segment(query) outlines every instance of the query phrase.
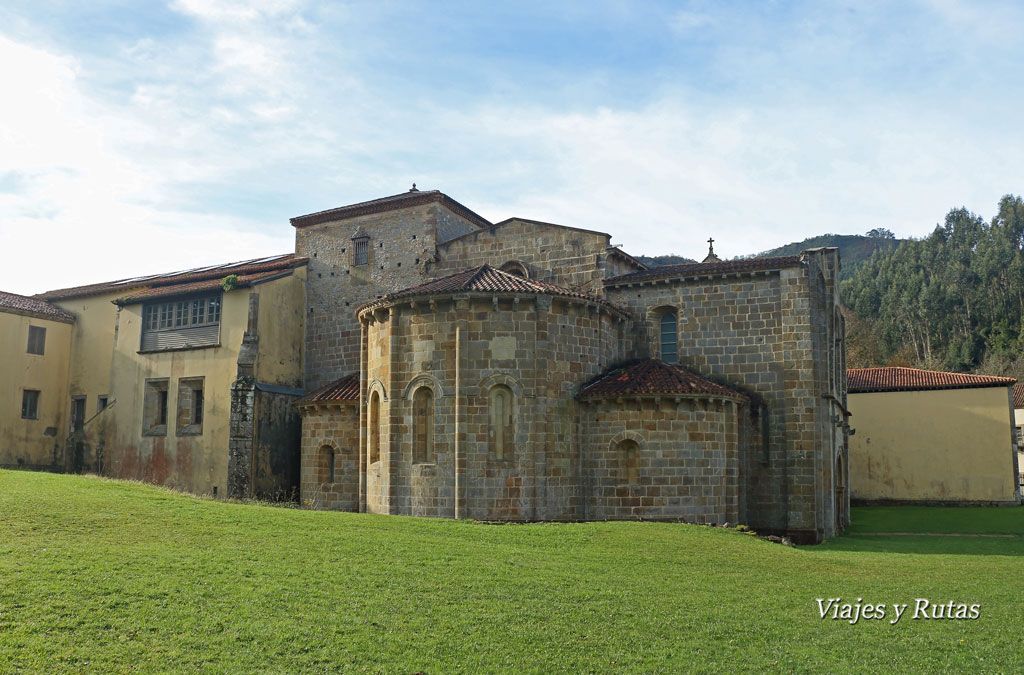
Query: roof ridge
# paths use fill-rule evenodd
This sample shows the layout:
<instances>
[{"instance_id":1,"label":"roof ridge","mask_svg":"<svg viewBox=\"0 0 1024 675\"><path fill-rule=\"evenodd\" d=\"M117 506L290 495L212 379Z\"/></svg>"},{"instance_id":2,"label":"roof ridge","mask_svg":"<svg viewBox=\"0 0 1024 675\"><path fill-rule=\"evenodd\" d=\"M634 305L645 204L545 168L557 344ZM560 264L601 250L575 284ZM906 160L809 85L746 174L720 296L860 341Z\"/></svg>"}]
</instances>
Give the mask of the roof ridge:
<instances>
[{"instance_id":1,"label":"roof ridge","mask_svg":"<svg viewBox=\"0 0 1024 675\"><path fill-rule=\"evenodd\" d=\"M109 292L128 291L142 287L172 286L185 282L191 282L219 278L229 274L250 273L301 266L301 263L308 261L307 257L298 255L294 252L273 255L232 262L201 266L187 269L133 277L45 291L32 297L45 301L104 294Z\"/></svg>"}]
</instances>

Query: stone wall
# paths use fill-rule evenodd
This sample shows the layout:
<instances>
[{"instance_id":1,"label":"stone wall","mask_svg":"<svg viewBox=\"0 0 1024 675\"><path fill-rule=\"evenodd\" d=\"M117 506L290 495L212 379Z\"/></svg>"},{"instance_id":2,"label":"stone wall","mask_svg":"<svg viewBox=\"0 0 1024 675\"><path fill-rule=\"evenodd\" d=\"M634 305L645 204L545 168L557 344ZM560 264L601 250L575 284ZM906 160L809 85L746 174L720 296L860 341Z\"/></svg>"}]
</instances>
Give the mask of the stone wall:
<instances>
[{"instance_id":1,"label":"stone wall","mask_svg":"<svg viewBox=\"0 0 1024 675\"><path fill-rule=\"evenodd\" d=\"M486 230L478 230L438 246L436 266L431 270L431 275L437 277L457 272L467 268L485 264L498 268L509 262L520 262L528 269L529 277L571 289L584 290L599 295L604 292L600 281L611 275L606 269L610 265L612 272L618 274L640 269L624 263L619 255L609 264L609 234L521 219L511 219Z\"/></svg>"},{"instance_id":2,"label":"stone wall","mask_svg":"<svg viewBox=\"0 0 1024 675\"><path fill-rule=\"evenodd\" d=\"M844 402L844 378L830 387L830 371L838 357L829 355L843 328L832 317L838 306L834 280L838 273L838 254L832 248L806 254L799 264L775 270L666 279L640 284L611 284L607 290L608 300L628 309L644 321L638 341L637 356L660 356L659 320L664 311L678 312L679 361L707 376L736 387L753 397L745 422L757 433L741 456L740 520L767 531L784 531L799 538L817 540L836 532L836 521L833 472L843 451L842 433L832 421L838 407L823 396L827 393Z\"/></svg>"},{"instance_id":3,"label":"stone wall","mask_svg":"<svg viewBox=\"0 0 1024 675\"><path fill-rule=\"evenodd\" d=\"M732 401L663 397L592 401L585 406L582 418L582 434L585 448L584 467L589 497L586 515L587 519L680 519L690 522L721 524L739 522L739 463L741 415L745 415L743 407Z\"/></svg>"},{"instance_id":4,"label":"stone wall","mask_svg":"<svg viewBox=\"0 0 1024 675\"><path fill-rule=\"evenodd\" d=\"M358 457L359 439L359 412L357 402L347 401L306 407L303 411L301 448L302 447L301 503L310 508L351 511L358 511L359 467ZM335 481L330 481L330 454L334 454Z\"/></svg>"},{"instance_id":5,"label":"stone wall","mask_svg":"<svg viewBox=\"0 0 1024 675\"><path fill-rule=\"evenodd\" d=\"M456 448L458 452L460 517L511 520L582 518L583 508L575 388L608 367L622 352L626 326L620 314L587 302L542 296L486 297L445 297L400 304L367 313L367 366L363 399L367 403L375 390L381 398L381 459L368 467L366 508L373 512L450 517L455 516ZM496 384L512 391L513 443L501 458L490 447L489 393ZM412 399L420 386L433 391L433 451L428 462L412 462L414 425ZM366 445L370 436L369 428L361 435Z\"/></svg>"},{"instance_id":6,"label":"stone wall","mask_svg":"<svg viewBox=\"0 0 1024 675\"><path fill-rule=\"evenodd\" d=\"M311 390L359 369L359 325L354 313L358 306L392 292L422 283L438 242L477 229L474 225L435 202L422 205L296 228L296 254L308 257L306 311L305 388ZM368 237L366 264L355 265L353 239L357 234Z\"/></svg>"}]
</instances>

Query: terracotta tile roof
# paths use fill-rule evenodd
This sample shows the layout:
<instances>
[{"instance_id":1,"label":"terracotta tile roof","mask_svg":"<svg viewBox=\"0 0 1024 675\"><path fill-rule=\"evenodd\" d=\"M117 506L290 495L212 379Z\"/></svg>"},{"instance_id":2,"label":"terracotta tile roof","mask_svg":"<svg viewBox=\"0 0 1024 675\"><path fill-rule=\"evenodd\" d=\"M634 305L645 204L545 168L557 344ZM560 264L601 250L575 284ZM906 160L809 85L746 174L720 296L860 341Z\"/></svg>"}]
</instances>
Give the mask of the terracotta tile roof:
<instances>
[{"instance_id":1,"label":"terracotta tile roof","mask_svg":"<svg viewBox=\"0 0 1024 675\"><path fill-rule=\"evenodd\" d=\"M361 216L436 202L481 228L492 227L490 222L458 202L437 190L423 191L417 190L309 214L291 218L290 222L296 228Z\"/></svg>"},{"instance_id":2,"label":"terracotta tile roof","mask_svg":"<svg viewBox=\"0 0 1024 675\"><path fill-rule=\"evenodd\" d=\"M923 370L903 367L882 367L878 368L847 369L848 393L950 389L1003 386L1009 386L1017 381L1013 378Z\"/></svg>"},{"instance_id":3,"label":"terracotta tile roof","mask_svg":"<svg viewBox=\"0 0 1024 675\"><path fill-rule=\"evenodd\" d=\"M115 299L114 302L119 305L128 305L154 299L210 291L220 290L222 279L217 278L209 280L169 286L161 286L145 290ZM236 287L247 287L290 274L290 269L283 269L257 273L240 275Z\"/></svg>"},{"instance_id":4,"label":"terracotta tile roof","mask_svg":"<svg viewBox=\"0 0 1024 675\"><path fill-rule=\"evenodd\" d=\"M218 280L232 274L242 276L265 272L289 270L306 264L308 259L290 253L231 263L207 266L174 272L136 277L83 286L48 291L34 296L39 299L52 301L73 298L123 292L128 296L130 291L168 286L182 287L199 281Z\"/></svg>"},{"instance_id":5,"label":"terracotta tile roof","mask_svg":"<svg viewBox=\"0 0 1024 675\"><path fill-rule=\"evenodd\" d=\"M1015 409L1024 409L1024 383L1014 384L1013 393L1013 404Z\"/></svg>"},{"instance_id":6,"label":"terracotta tile roof","mask_svg":"<svg viewBox=\"0 0 1024 675\"><path fill-rule=\"evenodd\" d=\"M613 285L679 277L691 277L779 269L798 265L801 261L801 255L788 256L766 257L704 263L687 263L652 267L646 270L613 277L605 280L605 285Z\"/></svg>"},{"instance_id":7,"label":"terracotta tile roof","mask_svg":"<svg viewBox=\"0 0 1024 675\"><path fill-rule=\"evenodd\" d=\"M683 367L667 363L658 359L645 359L622 367L605 374L583 387L579 393L580 398L629 396L642 395L678 395L720 397L739 399L747 399L745 395L735 390L712 381Z\"/></svg>"},{"instance_id":8,"label":"terracotta tile roof","mask_svg":"<svg viewBox=\"0 0 1024 675\"><path fill-rule=\"evenodd\" d=\"M485 264L389 294L377 300L366 303L357 308L357 312L373 307L416 296L473 292L486 293L541 294L576 298L600 304L624 315L628 313L603 299L586 293L571 290L537 280L525 278L499 270L489 265Z\"/></svg>"},{"instance_id":9,"label":"terracotta tile roof","mask_svg":"<svg viewBox=\"0 0 1024 675\"><path fill-rule=\"evenodd\" d=\"M42 300L36 298L0 291L0 311L44 318L67 323L71 323L75 320L72 315L61 309Z\"/></svg>"},{"instance_id":10,"label":"terracotta tile roof","mask_svg":"<svg viewBox=\"0 0 1024 675\"><path fill-rule=\"evenodd\" d=\"M296 401L293 405L301 405L321 402L354 401L359 400L360 373L356 371L345 376L309 393Z\"/></svg>"}]
</instances>

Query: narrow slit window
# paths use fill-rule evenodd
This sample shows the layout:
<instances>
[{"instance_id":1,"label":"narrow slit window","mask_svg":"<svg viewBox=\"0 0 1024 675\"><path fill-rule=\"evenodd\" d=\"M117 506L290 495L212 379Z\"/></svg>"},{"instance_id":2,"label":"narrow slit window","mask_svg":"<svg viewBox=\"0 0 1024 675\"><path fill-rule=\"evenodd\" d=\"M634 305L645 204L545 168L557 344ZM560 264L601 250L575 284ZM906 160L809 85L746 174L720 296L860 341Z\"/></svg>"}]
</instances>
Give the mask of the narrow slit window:
<instances>
[{"instance_id":1,"label":"narrow slit window","mask_svg":"<svg viewBox=\"0 0 1024 675\"><path fill-rule=\"evenodd\" d=\"M669 312L662 315L660 323L660 327L661 359L667 363L678 364L678 324L676 312Z\"/></svg>"},{"instance_id":2,"label":"narrow slit window","mask_svg":"<svg viewBox=\"0 0 1024 675\"><path fill-rule=\"evenodd\" d=\"M422 387L416 391L413 400L413 433L414 437L413 450L413 463L429 463L433 461L433 445L434 441L433 426L433 407L434 401L433 392L428 387Z\"/></svg>"},{"instance_id":3,"label":"narrow slit window","mask_svg":"<svg viewBox=\"0 0 1024 675\"><path fill-rule=\"evenodd\" d=\"M380 407L379 394L375 391L371 395L369 407L368 421L369 427L369 446L370 456L369 461L371 464L380 460Z\"/></svg>"},{"instance_id":4,"label":"narrow slit window","mask_svg":"<svg viewBox=\"0 0 1024 675\"><path fill-rule=\"evenodd\" d=\"M489 423L488 438L490 454L497 460L512 460L514 450L513 395L512 391L505 385L495 385L489 391Z\"/></svg>"}]
</instances>

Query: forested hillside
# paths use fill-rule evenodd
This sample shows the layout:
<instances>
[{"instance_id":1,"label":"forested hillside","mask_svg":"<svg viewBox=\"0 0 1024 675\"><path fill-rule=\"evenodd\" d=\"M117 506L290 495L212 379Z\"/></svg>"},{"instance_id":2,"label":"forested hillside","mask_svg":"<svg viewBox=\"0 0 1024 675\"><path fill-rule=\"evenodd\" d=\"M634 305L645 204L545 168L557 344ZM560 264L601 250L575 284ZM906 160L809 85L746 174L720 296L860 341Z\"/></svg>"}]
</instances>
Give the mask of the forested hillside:
<instances>
[{"instance_id":1,"label":"forested hillside","mask_svg":"<svg viewBox=\"0 0 1024 675\"><path fill-rule=\"evenodd\" d=\"M811 248L824 247L839 247L842 262L841 279L847 279L877 251L890 251L896 248L902 240L896 239L892 232L884 228L877 228L864 235L848 235L826 234L813 237L797 242L744 257L781 256L794 255ZM635 257L649 267L695 262L694 260L677 255L668 255Z\"/></svg>"},{"instance_id":2,"label":"forested hillside","mask_svg":"<svg viewBox=\"0 0 1024 675\"><path fill-rule=\"evenodd\" d=\"M641 255L634 257L638 260L649 267L653 267L696 262L695 260L676 255L645 256Z\"/></svg>"},{"instance_id":3,"label":"forested hillside","mask_svg":"<svg viewBox=\"0 0 1024 675\"><path fill-rule=\"evenodd\" d=\"M849 367L897 365L1024 376L1024 359L1017 359L1024 347L1024 203L1020 197L1008 195L1000 201L997 215L988 222L964 208L953 209L927 238L903 242L892 251L878 251L841 285L841 296L847 308L848 362Z\"/></svg>"},{"instance_id":4,"label":"forested hillside","mask_svg":"<svg viewBox=\"0 0 1024 675\"><path fill-rule=\"evenodd\" d=\"M850 235L828 234L821 235L758 253L751 257L796 255L807 249L822 247L836 247L840 248L841 265L840 280L849 279L877 251L889 252L895 249L903 240L896 239L892 232L885 228L876 228L864 235Z\"/></svg>"}]
</instances>

